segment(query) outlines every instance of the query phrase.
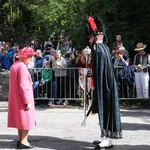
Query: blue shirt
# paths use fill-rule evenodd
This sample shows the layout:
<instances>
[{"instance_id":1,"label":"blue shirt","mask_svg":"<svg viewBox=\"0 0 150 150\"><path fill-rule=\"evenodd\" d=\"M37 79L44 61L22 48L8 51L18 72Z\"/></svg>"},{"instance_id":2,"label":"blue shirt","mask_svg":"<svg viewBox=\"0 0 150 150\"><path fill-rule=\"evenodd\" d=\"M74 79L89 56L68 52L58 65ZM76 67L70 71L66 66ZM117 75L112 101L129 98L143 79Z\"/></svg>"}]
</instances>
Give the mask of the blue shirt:
<instances>
[{"instance_id":1,"label":"blue shirt","mask_svg":"<svg viewBox=\"0 0 150 150\"><path fill-rule=\"evenodd\" d=\"M6 68L8 71L13 63L13 57L15 53L13 48L11 48L8 50L8 54L5 56L1 56L2 58L2 64L5 70Z\"/></svg>"},{"instance_id":2,"label":"blue shirt","mask_svg":"<svg viewBox=\"0 0 150 150\"><path fill-rule=\"evenodd\" d=\"M35 64L35 68L43 68L44 66L45 61L46 61L45 57L36 57ZM41 69L36 69L36 72L41 72L43 70Z\"/></svg>"}]
</instances>

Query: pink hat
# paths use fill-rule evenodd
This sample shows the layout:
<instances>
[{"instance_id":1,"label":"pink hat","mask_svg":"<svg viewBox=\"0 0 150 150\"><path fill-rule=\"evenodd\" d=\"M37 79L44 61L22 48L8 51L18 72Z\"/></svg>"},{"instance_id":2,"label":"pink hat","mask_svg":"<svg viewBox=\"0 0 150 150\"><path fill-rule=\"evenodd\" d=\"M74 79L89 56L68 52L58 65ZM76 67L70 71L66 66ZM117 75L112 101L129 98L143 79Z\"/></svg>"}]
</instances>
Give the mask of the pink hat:
<instances>
[{"instance_id":1,"label":"pink hat","mask_svg":"<svg viewBox=\"0 0 150 150\"><path fill-rule=\"evenodd\" d=\"M23 47L25 48L21 49L16 57L18 58L23 57L27 57L34 56L36 54L32 48L28 47Z\"/></svg>"}]
</instances>

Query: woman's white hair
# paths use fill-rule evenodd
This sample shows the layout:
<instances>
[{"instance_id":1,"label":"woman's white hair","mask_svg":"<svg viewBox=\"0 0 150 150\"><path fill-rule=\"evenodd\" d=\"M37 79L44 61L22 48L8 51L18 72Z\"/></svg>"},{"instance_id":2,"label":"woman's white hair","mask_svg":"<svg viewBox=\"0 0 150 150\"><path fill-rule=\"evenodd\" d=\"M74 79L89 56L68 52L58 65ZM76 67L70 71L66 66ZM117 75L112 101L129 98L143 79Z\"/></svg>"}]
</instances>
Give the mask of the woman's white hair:
<instances>
[{"instance_id":1,"label":"woman's white hair","mask_svg":"<svg viewBox=\"0 0 150 150\"><path fill-rule=\"evenodd\" d=\"M35 53L41 53L43 52L39 49L35 51L37 52Z\"/></svg>"}]
</instances>

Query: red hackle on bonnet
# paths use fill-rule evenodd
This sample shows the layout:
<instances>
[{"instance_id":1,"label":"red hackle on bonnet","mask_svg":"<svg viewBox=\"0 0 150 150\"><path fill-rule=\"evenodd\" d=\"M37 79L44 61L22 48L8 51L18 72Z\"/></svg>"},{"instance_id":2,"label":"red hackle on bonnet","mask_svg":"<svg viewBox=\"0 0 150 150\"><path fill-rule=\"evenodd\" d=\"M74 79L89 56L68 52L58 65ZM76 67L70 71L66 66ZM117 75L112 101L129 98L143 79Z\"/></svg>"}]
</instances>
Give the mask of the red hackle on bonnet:
<instances>
[{"instance_id":1,"label":"red hackle on bonnet","mask_svg":"<svg viewBox=\"0 0 150 150\"><path fill-rule=\"evenodd\" d=\"M93 17L89 17L88 19L88 23L90 26L92 31L95 32L97 29L97 27Z\"/></svg>"}]
</instances>

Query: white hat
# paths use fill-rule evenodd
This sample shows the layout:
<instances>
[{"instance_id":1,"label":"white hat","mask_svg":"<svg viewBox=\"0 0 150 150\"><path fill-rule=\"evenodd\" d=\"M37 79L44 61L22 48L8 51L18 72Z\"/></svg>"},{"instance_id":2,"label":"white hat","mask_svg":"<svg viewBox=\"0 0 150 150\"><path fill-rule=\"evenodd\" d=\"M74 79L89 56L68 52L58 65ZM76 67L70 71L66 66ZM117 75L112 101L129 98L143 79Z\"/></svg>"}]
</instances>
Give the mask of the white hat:
<instances>
[{"instance_id":1,"label":"white hat","mask_svg":"<svg viewBox=\"0 0 150 150\"><path fill-rule=\"evenodd\" d=\"M120 46L118 50L121 51L125 51L126 50L124 46L121 46L121 48Z\"/></svg>"}]
</instances>

